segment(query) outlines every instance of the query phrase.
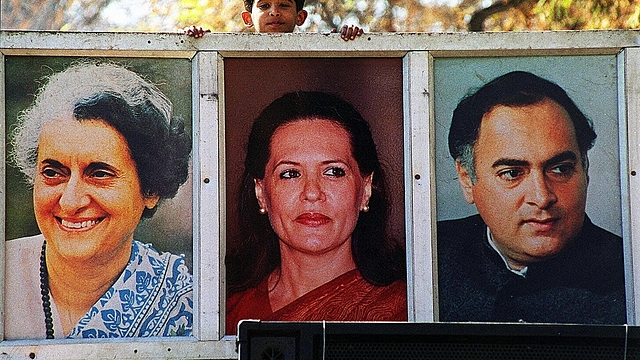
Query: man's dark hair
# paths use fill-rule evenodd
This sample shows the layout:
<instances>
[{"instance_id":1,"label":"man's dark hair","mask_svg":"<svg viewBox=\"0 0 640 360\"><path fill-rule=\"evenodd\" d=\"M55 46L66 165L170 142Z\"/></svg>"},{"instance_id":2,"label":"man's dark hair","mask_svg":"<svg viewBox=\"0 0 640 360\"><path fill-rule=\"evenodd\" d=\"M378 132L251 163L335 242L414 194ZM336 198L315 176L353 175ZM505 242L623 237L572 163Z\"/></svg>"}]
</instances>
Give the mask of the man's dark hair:
<instances>
[{"instance_id":1,"label":"man's dark hair","mask_svg":"<svg viewBox=\"0 0 640 360\"><path fill-rule=\"evenodd\" d=\"M243 0L244 4L245 10L251 12L253 4L256 0ZM299 11L303 9L305 2L305 0L295 0L296 7L296 11Z\"/></svg>"},{"instance_id":2,"label":"man's dark hair","mask_svg":"<svg viewBox=\"0 0 640 360\"><path fill-rule=\"evenodd\" d=\"M522 71L515 71L503 75L496 78L462 99L454 111L448 139L449 149L451 156L460 163L469 174L472 180L475 181L475 172L473 148L478 138L481 122L484 116L497 106L507 106L511 107L526 106L536 104L546 99L551 99L563 108L568 114L573 124L583 164L587 168L587 151L592 148L596 137L592 122L582 112L559 85L528 72Z\"/></svg>"}]
</instances>

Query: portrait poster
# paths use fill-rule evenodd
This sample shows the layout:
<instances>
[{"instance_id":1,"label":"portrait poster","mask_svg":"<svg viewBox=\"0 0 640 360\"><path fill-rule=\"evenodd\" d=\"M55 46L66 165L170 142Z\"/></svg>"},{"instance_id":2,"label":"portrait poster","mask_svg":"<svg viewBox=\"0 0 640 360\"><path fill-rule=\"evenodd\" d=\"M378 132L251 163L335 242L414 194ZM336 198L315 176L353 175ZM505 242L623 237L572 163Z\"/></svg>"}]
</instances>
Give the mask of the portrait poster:
<instances>
[{"instance_id":1,"label":"portrait poster","mask_svg":"<svg viewBox=\"0 0 640 360\"><path fill-rule=\"evenodd\" d=\"M589 180L586 211L595 224L621 237L622 232L621 225L620 183L619 164L617 78L616 55L601 55L597 56L568 56L493 58L439 58L434 61L435 105L436 129L436 159L437 220L453 219L475 214L475 207L464 201L458 182L454 162L448 150L447 139L453 111L460 100L470 92L475 90L498 76L517 70L528 71L553 82L561 86L578 107L593 123L597 136L594 147L588 152L589 160Z\"/></svg>"},{"instance_id":2,"label":"portrait poster","mask_svg":"<svg viewBox=\"0 0 640 360\"><path fill-rule=\"evenodd\" d=\"M592 123L597 136L594 147L588 151L588 170L586 204L586 215L597 226L617 236L622 236L622 212L619 133L617 56L613 55L595 55L589 56L489 57L485 58L439 58L434 60L435 108L435 127L436 147L435 152L437 220L441 221L466 218L478 213L475 205L466 202L458 180L455 162L449 153L448 138L453 112L459 101L495 78L513 71L526 71L555 83L565 90L568 95ZM623 253L621 249L618 264L624 279ZM503 222L507 221L507 214L514 211L505 204ZM439 287L448 280L441 277ZM569 313L573 304L566 304ZM621 303L625 304L623 288ZM507 260L502 255L505 265Z\"/></svg>"},{"instance_id":3,"label":"portrait poster","mask_svg":"<svg viewBox=\"0 0 640 360\"><path fill-rule=\"evenodd\" d=\"M63 71L73 65L83 63L109 63L130 70L146 81L156 86L173 105L173 117L181 117L185 126L185 134L192 138L191 62L187 59L115 58L91 58L36 56L5 56L5 100L6 182L6 198L5 241L8 243L14 240L41 234L34 215L34 203L33 186L29 185L25 176L11 163L10 156L13 150L12 137L18 117L33 103L40 88L46 84L49 77ZM133 238L144 244L150 244L160 253L183 254L186 267L192 274L193 254L192 197L191 162L187 157L182 157L188 161L188 177L185 183L179 186L177 193L174 197L160 200L155 213L149 218L142 218L137 225ZM6 289L14 285L6 284ZM75 84L64 84L69 87ZM56 337L62 336L57 332Z\"/></svg>"},{"instance_id":4,"label":"portrait poster","mask_svg":"<svg viewBox=\"0 0 640 360\"><path fill-rule=\"evenodd\" d=\"M226 191L226 234L227 254L237 247L235 240L240 233L237 207L248 137L253 121L267 105L284 94L294 91L320 91L338 96L352 105L369 124L385 172L390 209L388 227L391 237L404 246L404 197L402 67L402 58L354 58L228 58L224 60L225 104Z\"/></svg>"}]
</instances>

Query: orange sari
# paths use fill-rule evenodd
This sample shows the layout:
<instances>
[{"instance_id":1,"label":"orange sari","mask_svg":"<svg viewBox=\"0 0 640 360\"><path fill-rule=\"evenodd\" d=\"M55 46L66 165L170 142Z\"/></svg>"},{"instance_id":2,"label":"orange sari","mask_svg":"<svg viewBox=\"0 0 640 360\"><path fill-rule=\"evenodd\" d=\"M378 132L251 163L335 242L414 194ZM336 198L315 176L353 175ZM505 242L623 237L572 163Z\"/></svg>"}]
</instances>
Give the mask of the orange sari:
<instances>
[{"instance_id":1,"label":"orange sari","mask_svg":"<svg viewBox=\"0 0 640 360\"><path fill-rule=\"evenodd\" d=\"M255 319L269 321L407 321L407 311L406 283L402 281L397 281L387 286L375 286L363 279L358 270L352 270L311 291L275 312L271 311L266 278L258 286L230 296L227 300L226 327L226 334L235 334L238 321L244 319Z\"/></svg>"}]
</instances>

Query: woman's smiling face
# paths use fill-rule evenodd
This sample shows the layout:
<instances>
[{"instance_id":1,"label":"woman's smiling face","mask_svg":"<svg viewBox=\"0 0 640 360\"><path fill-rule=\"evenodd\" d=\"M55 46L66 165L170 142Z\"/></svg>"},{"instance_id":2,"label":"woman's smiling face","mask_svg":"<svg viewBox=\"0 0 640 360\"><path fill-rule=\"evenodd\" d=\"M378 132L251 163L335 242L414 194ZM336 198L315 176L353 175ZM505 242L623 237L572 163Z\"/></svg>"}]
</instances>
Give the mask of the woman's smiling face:
<instances>
[{"instance_id":1,"label":"woman's smiling face","mask_svg":"<svg viewBox=\"0 0 640 360\"><path fill-rule=\"evenodd\" d=\"M36 177L34 183L34 207L37 223L50 248L66 259L77 261L107 262L114 257L130 250L133 234L145 207L153 207L158 202L158 197L144 197L141 190L135 163L130 155L128 146L123 136L107 123L101 120L84 120L66 119L51 121L43 126L39 141Z\"/></svg>"}]
</instances>

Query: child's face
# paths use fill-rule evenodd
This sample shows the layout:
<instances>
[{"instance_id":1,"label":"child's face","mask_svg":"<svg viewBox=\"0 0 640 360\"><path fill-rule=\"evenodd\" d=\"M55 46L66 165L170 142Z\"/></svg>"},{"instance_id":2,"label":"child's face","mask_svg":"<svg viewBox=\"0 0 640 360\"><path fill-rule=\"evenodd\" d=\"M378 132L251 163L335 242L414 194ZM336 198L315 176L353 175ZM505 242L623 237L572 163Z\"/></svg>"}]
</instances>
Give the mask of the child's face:
<instances>
[{"instance_id":1,"label":"child's face","mask_svg":"<svg viewBox=\"0 0 640 360\"><path fill-rule=\"evenodd\" d=\"M297 11L295 0L258 0L253 3L252 12L243 11L242 16L244 22L247 27L255 27L256 32L262 33L275 32L293 32L296 25L302 25L306 19L308 13L304 10Z\"/></svg>"}]
</instances>

